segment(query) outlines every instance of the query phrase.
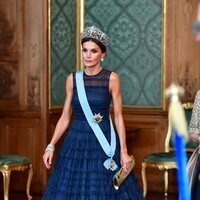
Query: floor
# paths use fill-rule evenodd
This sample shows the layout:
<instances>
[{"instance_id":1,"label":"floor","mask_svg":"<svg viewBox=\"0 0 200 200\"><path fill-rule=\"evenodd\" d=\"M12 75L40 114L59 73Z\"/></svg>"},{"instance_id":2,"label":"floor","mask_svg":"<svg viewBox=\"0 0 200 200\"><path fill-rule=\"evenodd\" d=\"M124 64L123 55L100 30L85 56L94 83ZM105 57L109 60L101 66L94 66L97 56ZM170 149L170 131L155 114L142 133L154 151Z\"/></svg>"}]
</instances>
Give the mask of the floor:
<instances>
[{"instance_id":1,"label":"floor","mask_svg":"<svg viewBox=\"0 0 200 200\"><path fill-rule=\"evenodd\" d=\"M178 200L178 199L177 195L173 194L168 194L170 195L166 198L164 197L162 193L149 192L148 194L147 192L147 195L146 200ZM11 193L10 196L9 200L27 200L26 195L21 193ZM32 194L33 200L41 200L42 196L40 195ZM3 195L1 191L0 195L0 199L3 200Z\"/></svg>"},{"instance_id":2,"label":"floor","mask_svg":"<svg viewBox=\"0 0 200 200\"><path fill-rule=\"evenodd\" d=\"M165 197L163 193L154 193L156 192L152 193L154 192L149 193L151 192L147 193L147 195L146 200L178 200L178 195L176 194L169 194L168 197Z\"/></svg>"}]
</instances>

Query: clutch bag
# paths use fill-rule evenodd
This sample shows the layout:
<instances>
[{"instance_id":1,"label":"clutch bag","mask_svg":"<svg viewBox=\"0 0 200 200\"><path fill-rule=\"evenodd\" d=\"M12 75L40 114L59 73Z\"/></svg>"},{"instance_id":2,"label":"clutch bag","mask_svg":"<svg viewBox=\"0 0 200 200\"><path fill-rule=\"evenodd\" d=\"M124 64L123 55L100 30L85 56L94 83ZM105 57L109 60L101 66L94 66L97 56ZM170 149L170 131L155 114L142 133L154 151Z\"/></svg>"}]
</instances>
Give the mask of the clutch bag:
<instances>
[{"instance_id":1,"label":"clutch bag","mask_svg":"<svg viewBox=\"0 0 200 200\"><path fill-rule=\"evenodd\" d=\"M122 165L120 169L118 170L120 171L117 171L113 178L113 185L116 190L118 190L121 185L130 173L132 170L135 164L135 160L134 160L133 156L131 156L130 167L129 171L127 174L124 170L124 166Z\"/></svg>"}]
</instances>

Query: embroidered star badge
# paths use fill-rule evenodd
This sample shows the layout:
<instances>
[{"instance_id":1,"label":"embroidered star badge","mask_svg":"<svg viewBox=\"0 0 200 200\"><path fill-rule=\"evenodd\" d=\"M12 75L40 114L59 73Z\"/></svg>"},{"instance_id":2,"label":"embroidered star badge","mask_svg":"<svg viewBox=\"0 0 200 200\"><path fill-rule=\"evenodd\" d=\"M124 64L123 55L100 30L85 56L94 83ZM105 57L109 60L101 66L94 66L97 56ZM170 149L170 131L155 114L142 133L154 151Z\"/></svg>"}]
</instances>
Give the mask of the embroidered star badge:
<instances>
[{"instance_id":1,"label":"embroidered star badge","mask_svg":"<svg viewBox=\"0 0 200 200\"><path fill-rule=\"evenodd\" d=\"M97 123L99 123L104 120L102 120L103 117L100 113L96 114L96 112L93 116L93 121Z\"/></svg>"}]
</instances>

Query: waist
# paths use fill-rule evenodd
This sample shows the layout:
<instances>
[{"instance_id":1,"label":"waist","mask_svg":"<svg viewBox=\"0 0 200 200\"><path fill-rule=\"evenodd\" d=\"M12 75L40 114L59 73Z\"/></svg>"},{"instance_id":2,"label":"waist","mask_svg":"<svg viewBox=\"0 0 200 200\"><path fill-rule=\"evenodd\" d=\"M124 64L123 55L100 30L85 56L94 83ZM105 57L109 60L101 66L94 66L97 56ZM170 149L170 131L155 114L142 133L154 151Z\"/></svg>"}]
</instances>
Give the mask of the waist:
<instances>
[{"instance_id":1,"label":"waist","mask_svg":"<svg viewBox=\"0 0 200 200\"><path fill-rule=\"evenodd\" d=\"M102 119L99 121L106 121L110 119L109 114L103 114L99 113L101 114L97 113L97 115L95 112L93 119L91 120L95 120L95 119L99 120L100 117ZM77 121L87 121L87 120L84 114L82 113L78 114L75 114L74 116L74 120Z\"/></svg>"}]
</instances>

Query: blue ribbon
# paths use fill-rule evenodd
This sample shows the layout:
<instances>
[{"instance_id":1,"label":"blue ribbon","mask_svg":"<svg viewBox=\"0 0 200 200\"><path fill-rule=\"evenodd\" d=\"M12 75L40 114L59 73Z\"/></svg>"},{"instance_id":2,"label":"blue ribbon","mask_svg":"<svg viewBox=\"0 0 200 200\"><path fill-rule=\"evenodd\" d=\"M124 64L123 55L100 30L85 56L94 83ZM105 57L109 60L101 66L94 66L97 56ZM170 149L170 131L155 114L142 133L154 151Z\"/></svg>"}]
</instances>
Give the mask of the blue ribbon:
<instances>
[{"instance_id":1,"label":"blue ribbon","mask_svg":"<svg viewBox=\"0 0 200 200\"><path fill-rule=\"evenodd\" d=\"M118 167L115 162L112 158L109 158L106 160L105 161L103 164L105 168L113 171L117 169Z\"/></svg>"},{"instance_id":2,"label":"blue ribbon","mask_svg":"<svg viewBox=\"0 0 200 200\"><path fill-rule=\"evenodd\" d=\"M177 174L178 178L178 183L179 193L180 195L179 200L191 200L191 198L189 188L189 180L188 175L186 169L187 162L187 158L186 154L185 147L184 137L178 133L176 129L174 129L175 139L175 145L176 149L175 153L177 162L178 170Z\"/></svg>"},{"instance_id":3,"label":"blue ribbon","mask_svg":"<svg viewBox=\"0 0 200 200\"><path fill-rule=\"evenodd\" d=\"M76 84L79 101L80 103L86 118L89 124L98 140L102 148L106 154L109 158L103 164L106 169L114 170L118 168L118 167L114 160L113 159L114 153L115 155L116 143L116 137L112 122L111 117L110 117L111 137L111 144L110 146L102 131L100 127L97 123L93 121L93 114L89 105L86 94L84 85L83 76L83 72L82 70L78 72L76 72Z\"/></svg>"}]
</instances>

